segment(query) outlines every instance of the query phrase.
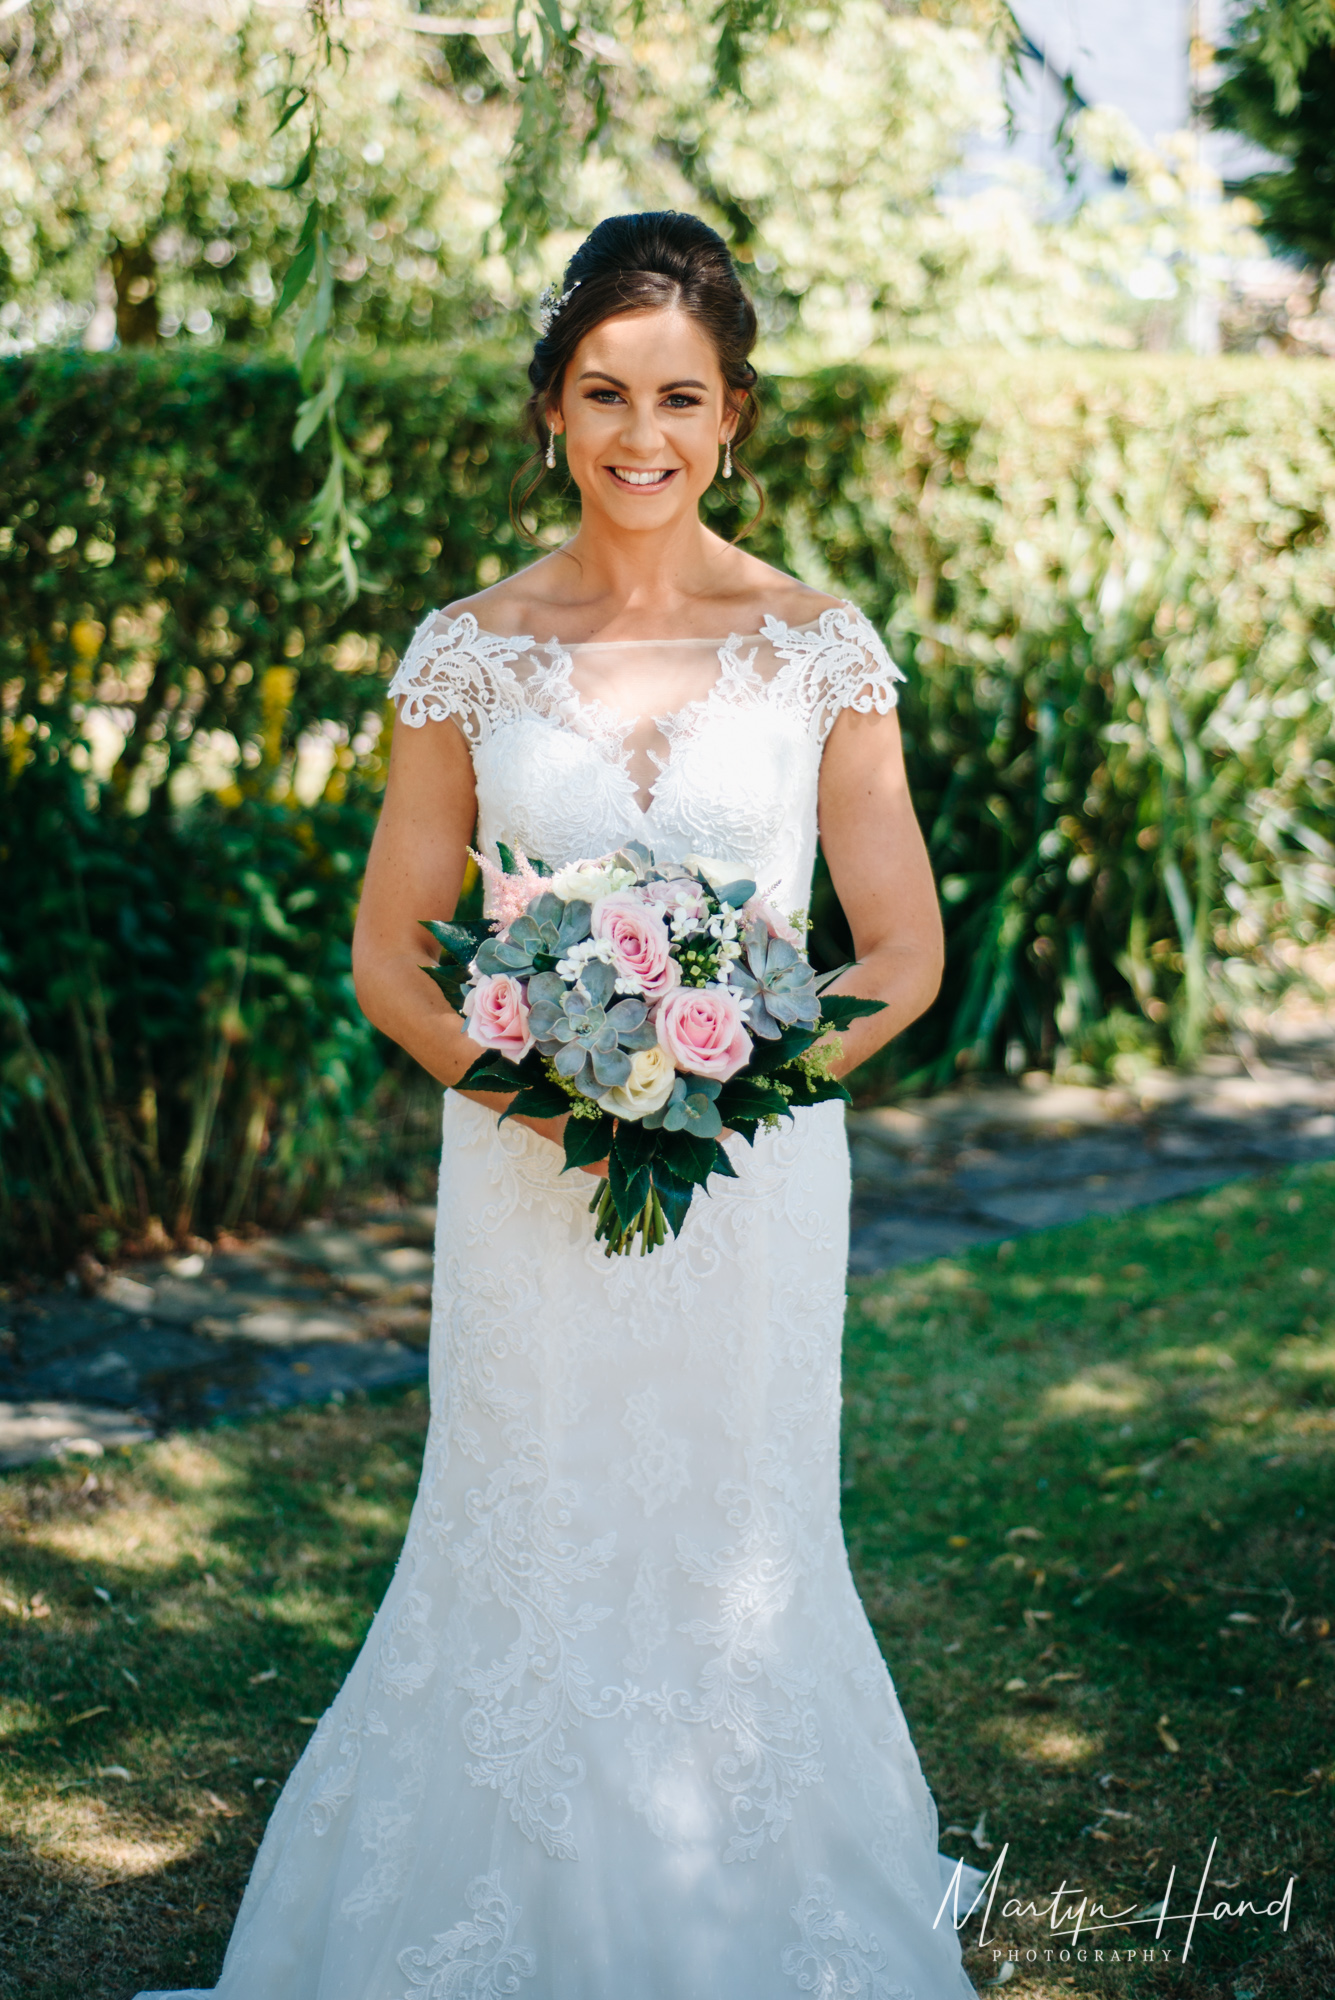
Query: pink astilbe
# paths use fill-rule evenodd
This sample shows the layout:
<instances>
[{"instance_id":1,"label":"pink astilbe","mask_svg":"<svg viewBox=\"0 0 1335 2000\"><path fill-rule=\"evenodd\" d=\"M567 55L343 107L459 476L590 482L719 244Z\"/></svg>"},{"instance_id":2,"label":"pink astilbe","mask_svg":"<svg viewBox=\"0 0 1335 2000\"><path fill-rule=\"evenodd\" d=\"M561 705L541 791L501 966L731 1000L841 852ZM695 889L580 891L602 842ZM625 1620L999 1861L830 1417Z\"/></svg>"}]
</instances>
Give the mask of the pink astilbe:
<instances>
[{"instance_id":1,"label":"pink astilbe","mask_svg":"<svg viewBox=\"0 0 1335 2000\"><path fill-rule=\"evenodd\" d=\"M532 900L544 890L544 879L532 867L522 851L515 851L516 873L506 874L483 853L470 849L470 853L477 864L482 875L484 887L483 914L496 925L497 929L503 929L524 912Z\"/></svg>"}]
</instances>

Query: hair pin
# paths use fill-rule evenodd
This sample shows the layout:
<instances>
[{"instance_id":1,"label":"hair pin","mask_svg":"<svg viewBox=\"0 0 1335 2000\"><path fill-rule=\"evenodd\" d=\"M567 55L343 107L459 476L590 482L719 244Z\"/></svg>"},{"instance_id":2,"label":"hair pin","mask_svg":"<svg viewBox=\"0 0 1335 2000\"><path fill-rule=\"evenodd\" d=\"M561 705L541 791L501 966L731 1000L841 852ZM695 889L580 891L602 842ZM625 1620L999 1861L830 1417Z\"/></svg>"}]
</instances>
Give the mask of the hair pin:
<instances>
[{"instance_id":1,"label":"hair pin","mask_svg":"<svg viewBox=\"0 0 1335 2000\"><path fill-rule=\"evenodd\" d=\"M548 284L540 296L537 307L541 334L545 338L559 313L582 281L576 279L566 290L558 295L555 283Z\"/></svg>"}]
</instances>

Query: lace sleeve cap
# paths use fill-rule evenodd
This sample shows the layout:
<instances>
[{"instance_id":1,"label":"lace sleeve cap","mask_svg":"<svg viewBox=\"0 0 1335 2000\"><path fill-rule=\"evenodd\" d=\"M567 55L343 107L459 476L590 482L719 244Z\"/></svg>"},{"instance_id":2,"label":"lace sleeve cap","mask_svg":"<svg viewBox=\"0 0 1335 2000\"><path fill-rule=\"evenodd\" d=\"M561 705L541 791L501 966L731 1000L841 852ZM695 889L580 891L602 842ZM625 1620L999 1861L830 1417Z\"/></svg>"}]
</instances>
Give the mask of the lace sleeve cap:
<instances>
[{"instance_id":1,"label":"lace sleeve cap","mask_svg":"<svg viewBox=\"0 0 1335 2000\"><path fill-rule=\"evenodd\" d=\"M470 612L452 619L435 610L420 622L388 685L388 696L399 703L399 720L415 728L428 722L455 719L471 742L484 739L507 700L509 686L514 681L508 665L521 651L521 644L481 630Z\"/></svg>"},{"instance_id":2,"label":"lace sleeve cap","mask_svg":"<svg viewBox=\"0 0 1335 2000\"><path fill-rule=\"evenodd\" d=\"M816 627L799 630L774 622L773 636L779 653L787 660L801 704L823 743L841 709L885 714L897 705L897 683L905 679L870 620L854 604L846 603L823 611Z\"/></svg>"},{"instance_id":3,"label":"lace sleeve cap","mask_svg":"<svg viewBox=\"0 0 1335 2000\"><path fill-rule=\"evenodd\" d=\"M851 605L827 614L832 623L832 642L822 695L822 734L827 733L839 711L848 707L859 713L887 713L898 704L897 684L907 678L894 661L875 627L861 610Z\"/></svg>"}]
</instances>

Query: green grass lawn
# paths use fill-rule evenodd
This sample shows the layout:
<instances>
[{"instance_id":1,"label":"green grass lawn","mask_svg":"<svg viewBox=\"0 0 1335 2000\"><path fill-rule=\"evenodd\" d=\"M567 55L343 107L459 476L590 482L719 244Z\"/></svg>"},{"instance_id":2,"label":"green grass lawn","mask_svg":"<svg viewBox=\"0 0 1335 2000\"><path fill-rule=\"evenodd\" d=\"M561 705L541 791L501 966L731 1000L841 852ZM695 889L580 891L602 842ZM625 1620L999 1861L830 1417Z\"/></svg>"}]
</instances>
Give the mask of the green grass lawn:
<instances>
[{"instance_id":1,"label":"green grass lawn","mask_svg":"<svg viewBox=\"0 0 1335 2000\"><path fill-rule=\"evenodd\" d=\"M848 1335L845 1518L854 1566L941 1812L943 1847L989 1866L1007 1849L987 1942L966 1957L979 1986L1010 1956L1009 1992L1325 2000L1335 1991L1331 1585L1335 1530L1335 1168L1254 1181L1112 1222L1093 1222L854 1285ZM212 1984L248 1865L278 1787L353 1658L395 1562L417 1478L427 1408L419 1390L391 1401L304 1412L167 1440L85 1466L45 1466L0 1477L1 1694L0 1994L52 2000L122 2000L142 1986ZM1170 1914L1190 1909L1212 1839L1210 1883L1185 1964L1183 1923L1086 1935L1087 1961L1068 1960L1043 1920L1002 1914L1002 1897L1038 1899L1061 1884L1116 1911L1159 1901L1176 1863ZM1212 1918L1214 1902L1276 1899L1295 1876L1291 1918ZM1157 1964L1109 1960L1129 1942L1168 1954Z\"/></svg>"}]
</instances>

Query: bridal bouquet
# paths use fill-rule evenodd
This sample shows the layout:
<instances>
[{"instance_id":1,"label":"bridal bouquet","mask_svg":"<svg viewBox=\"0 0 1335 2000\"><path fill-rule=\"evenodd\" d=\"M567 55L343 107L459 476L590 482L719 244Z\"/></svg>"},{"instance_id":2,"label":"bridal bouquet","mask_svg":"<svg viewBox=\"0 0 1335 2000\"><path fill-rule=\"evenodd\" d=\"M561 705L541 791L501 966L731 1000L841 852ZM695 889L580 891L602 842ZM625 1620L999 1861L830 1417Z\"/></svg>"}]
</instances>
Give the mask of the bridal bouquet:
<instances>
[{"instance_id":1,"label":"bridal bouquet","mask_svg":"<svg viewBox=\"0 0 1335 2000\"><path fill-rule=\"evenodd\" d=\"M714 1173L736 1177L719 1137L727 1127L748 1140L795 1109L848 1095L829 1067L839 1048L824 1039L884 1003L822 992L795 929L726 865L699 857L657 864L649 848L633 842L610 856L552 870L500 846L501 869L480 855L489 920L478 923L423 921L444 949L439 964L423 967L464 1015L468 1034L485 1051L460 1080L461 1087L517 1093L503 1115L569 1116L563 1133L567 1167L608 1161L590 1204L607 1255L627 1253L638 1239L642 1255L680 1231L696 1189Z\"/></svg>"}]
</instances>

